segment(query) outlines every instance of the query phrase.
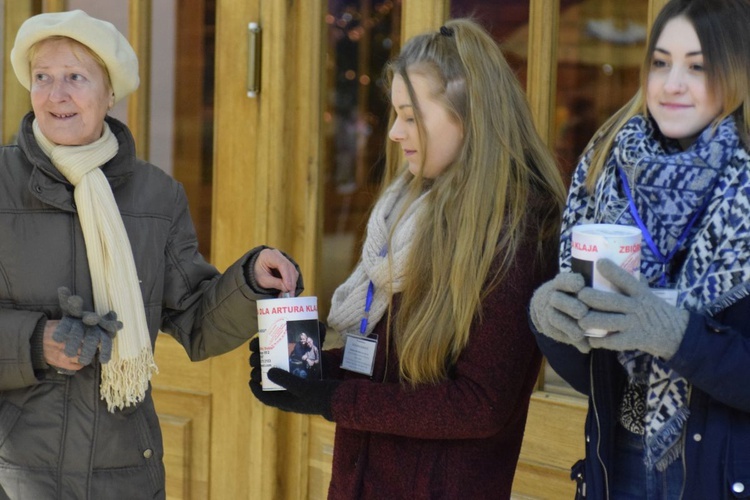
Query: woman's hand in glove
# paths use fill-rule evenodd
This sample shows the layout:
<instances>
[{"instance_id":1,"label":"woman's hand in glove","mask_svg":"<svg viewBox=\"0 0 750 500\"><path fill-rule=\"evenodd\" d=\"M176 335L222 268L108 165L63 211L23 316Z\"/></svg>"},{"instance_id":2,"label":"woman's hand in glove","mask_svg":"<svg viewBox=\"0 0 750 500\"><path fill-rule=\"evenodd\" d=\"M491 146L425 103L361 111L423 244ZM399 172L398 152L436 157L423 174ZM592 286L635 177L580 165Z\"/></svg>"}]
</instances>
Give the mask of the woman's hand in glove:
<instances>
[{"instance_id":1,"label":"woman's hand in glove","mask_svg":"<svg viewBox=\"0 0 750 500\"><path fill-rule=\"evenodd\" d=\"M583 276L577 273L561 272L556 277L539 287L532 297L530 305L530 317L536 329L541 333L557 341L574 346L582 353L587 353L591 349L584 331L578 324L578 320L584 317L588 311L588 307L577 298L576 294L585 287Z\"/></svg>"},{"instance_id":2,"label":"woman's hand in glove","mask_svg":"<svg viewBox=\"0 0 750 500\"><path fill-rule=\"evenodd\" d=\"M263 391L261 376L259 342L257 336L250 342L251 354L250 358L251 374L249 385L254 396L263 403L284 411L304 414L321 415L329 421L333 421L331 401L334 392L341 382L334 380L317 380L303 379L278 368L272 368L268 371L267 375L270 380L286 389L285 391Z\"/></svg>"},{"instance_id":3,"label":"woman's hand in glove","mask_svg":"<svg viewBox=\"0 0 750 500\"><path fill-rule=\"evenodd\" d=\"M596 264L598 272L622 292L620 293L603 291L586 288L578 293L578 298L592 310L577 322L582 329L596 328L606 330L609 334L601 338L589 338L590 347L617 351L640 350L667 360L671 358L677 350L682 340L689 321L688 311L672 306L651 292L647 284L638 280L609 259L601 259Z\"/></svg>"}]
</instances>

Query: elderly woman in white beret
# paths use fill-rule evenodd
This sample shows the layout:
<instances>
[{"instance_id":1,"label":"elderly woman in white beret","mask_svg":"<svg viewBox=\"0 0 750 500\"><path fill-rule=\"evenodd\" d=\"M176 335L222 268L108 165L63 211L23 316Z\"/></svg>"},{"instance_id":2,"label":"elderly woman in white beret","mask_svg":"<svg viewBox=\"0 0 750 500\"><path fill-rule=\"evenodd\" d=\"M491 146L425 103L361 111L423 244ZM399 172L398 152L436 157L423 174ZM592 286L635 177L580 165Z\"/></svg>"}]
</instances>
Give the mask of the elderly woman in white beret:
<instances>
[{"instance_id":1,"label":"elderly woman in white beret","mask_svg":"<svg viewBox=\"0 0 750 500\"><path fill-rule=\"evenodd\" d=\"M31 16L19 29L10 57L17 78L30 92L33 111L22 119L17 144L0 148L0 477L0 492L13 499L125 499L165 497L162 440L148 381L156 371L152 350L159 329L180 341L191 359L200 360L229 351L246 341L257 329L255 300L301 291L302 283L297 265L278 250L262 246L251 250L222 274L201 257L182 186L153 165L136 158L133 138L126 125L107 115L108 109L139 86L138 61L129 43L113 25L76 11Z\"/></svg>"}]
</instances>

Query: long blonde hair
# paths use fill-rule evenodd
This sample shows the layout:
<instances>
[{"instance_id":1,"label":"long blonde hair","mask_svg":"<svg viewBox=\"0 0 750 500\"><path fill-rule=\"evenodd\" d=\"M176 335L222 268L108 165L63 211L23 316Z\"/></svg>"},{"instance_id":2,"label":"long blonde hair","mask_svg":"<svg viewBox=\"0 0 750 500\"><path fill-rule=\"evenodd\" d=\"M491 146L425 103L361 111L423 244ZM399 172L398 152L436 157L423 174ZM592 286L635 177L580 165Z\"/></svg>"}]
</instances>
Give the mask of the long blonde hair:
<instances>
[{"instance_id":1,"label":"long blonde hair","mask_svg":"<svg viewBox=\"0 0 750 500\"><path fill-rule=\"evenodd\" d=\"M656 44L667 23L676 17L684 17L691 23L697 34L703 55L709 93L719 91L723 98L722 112L710 124L714 127L730 115L734 115L740 136L747 149L750 145L750 63L748 56L750 52L750 4L747 0L671 0L660 11L652 26L640 74L640 88L631 100L602 125L586 149L591 156L591 163L586 180L587 189L592 192L603 169L617 133L635 115L649 116L645 96L647 89L648 79Z\"/></svg>"},{"instance_id":2,"label":"long blonde hair","mask_svg":"<svg viewBox=\"0 0 750 500\"><path fill-rule=\"evenodd\" d=\"M426 200L428 206L415 234L407 265L408 270L393 333L402 379L413 384L437 382L445 378L468 341L472 322L481 319L481 301L492 288L500 283L505 272L514 262L514 256L527 234L527 222L533 220L539 247L558 236L560 217L566 194L560 174L548 149L535 129L524 93L495 41L479 24L467 19L456 19L446 23L440 32L426 33L410 39L397 57L386 66L386 78L389 86L395 75L400 75L406 83L423 147L426 139L418 102L409 75L418 73L431 81L432 96L441 101L463 129L464 141L457 158L438 178L431 180L410 174L401 161L398 147L391 143L387 148L385 186L397 175L404 175L410 184L412 200L429 188ZM538 220L529 219L529 200L541 194L548 202ZM391 111L391 126L396 115Z\"/></svg>"}]
</instances>

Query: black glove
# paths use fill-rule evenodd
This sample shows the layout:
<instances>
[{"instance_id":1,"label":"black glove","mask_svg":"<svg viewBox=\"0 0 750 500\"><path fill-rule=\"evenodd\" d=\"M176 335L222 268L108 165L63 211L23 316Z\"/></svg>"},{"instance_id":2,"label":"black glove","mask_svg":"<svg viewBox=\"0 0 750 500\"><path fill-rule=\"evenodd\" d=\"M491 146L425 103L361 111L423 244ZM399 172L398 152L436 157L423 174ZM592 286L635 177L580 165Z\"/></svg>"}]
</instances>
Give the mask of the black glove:
<instances>
[{"instance_id":1,"label":"black glove","mask_svg":"<svg viewBox=\"0 0 750 500\"><path fill-rule=\"evenodd\" d=\"M100 351L100 359L102 363L108 362L111 356L112 342L117 332L123 325L117 318L116 313L111 311L102 317L94 312L82 311L83 300L80 296L72 295L69 289L61 286L58 290L58 297L63 316L52 337L56 342L65 343L64 351L67 356L73 358L78 356L78 362L83 365L87 365L91 363L98 347ZM67 370L60 370L71 375L76 372Z\"/></svg>"},{"instance_id":2,"label":"black glove","mask_svg":"<svg viewBox=\"0 0 750 500\"><path fill-rule=\"evenodd\" d=\"M329 421L333 421L331 402L333 394L341 382L336 380L313 380L303 379L278 368L272 368L268 371L267 375L270 380L286 389L285 391L263 391L260 362L259 342L257 336L250 342L251 354L250 358L251 374L249 385L254 396L263 403L284 411L304 414L321 415Z\"/></svg>"},{"instance_id":3,"label":"black glove","mask_svg":"<svg viewBox=\"0 0 750 500\"><path fill-rule=\"evenodd\" d=\"M254 375L257 371L257 376L259 383L261 379L260 372L261 374L261 368L259 340L258 334L251 339L249 346L249 350L252 352L249 358L249 362L251 369L251 380Z\"/></svg>"},{"instance_id":4,"label":"black glove","mask_svg":"<svg viewBox=\"0 0 750 500\"><path fill-rule=\"evenodd\" d=\"M318 320L319 336L320 348L322 352L322 350L326 336L327 328L326 324Z\"/></svg>"}]
</instances>

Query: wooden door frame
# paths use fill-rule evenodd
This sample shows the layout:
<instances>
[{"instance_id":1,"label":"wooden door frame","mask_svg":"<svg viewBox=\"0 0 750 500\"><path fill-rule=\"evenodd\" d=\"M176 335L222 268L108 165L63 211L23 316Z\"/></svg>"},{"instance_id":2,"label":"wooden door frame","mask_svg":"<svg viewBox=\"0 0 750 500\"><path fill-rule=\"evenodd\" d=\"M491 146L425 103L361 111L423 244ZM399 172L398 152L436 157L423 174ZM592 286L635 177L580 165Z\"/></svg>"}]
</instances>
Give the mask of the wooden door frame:
<instances>
[{"instance_id":1,"label":"wooden door frame","mask_svg":"<svg viewBox=\"0 0 750 500\"><path fill-rule=\"evenodd\" d=\"M315 295L322 233L321 213L322 89L324 10L323 2L295 2L229 0L217 2L215 119L212 245L212 261L222 270L246 250L262 243L277 247L294 256L303 271L307 295ZM211 498L245 498L249 499L306 498L309 417L285 414L256 402L248 390L239 395L227 380L248 380L247 349L240 348L211 364L212 419ZM248 22L258 22L262 30L262 68L260 92L256 98L247 98Z\"/></svg>"}]
</instances>

